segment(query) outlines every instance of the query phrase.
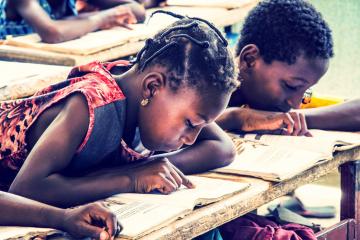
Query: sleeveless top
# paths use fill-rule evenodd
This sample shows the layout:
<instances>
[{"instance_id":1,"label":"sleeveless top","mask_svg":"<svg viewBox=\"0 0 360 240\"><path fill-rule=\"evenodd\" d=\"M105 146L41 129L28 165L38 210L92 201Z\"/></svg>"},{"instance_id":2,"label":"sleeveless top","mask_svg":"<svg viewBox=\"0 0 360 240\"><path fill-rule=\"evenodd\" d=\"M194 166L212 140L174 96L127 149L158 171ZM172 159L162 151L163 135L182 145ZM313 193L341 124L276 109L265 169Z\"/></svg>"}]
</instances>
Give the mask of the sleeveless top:
<instances>
[{"instance_id":1,"label":"sleeveless top","mask_svg":"<svg viewBox=\"0 0 360 240\"><path fill-rule=\"evenodd\" d=\"M54 104L75 93L80 93L84 95L87 101L89 113L89 124L87 133L67 169L74 171L78 171L85 170L100 163L103 159L111 153L111 158L118 163L128 163L139 159L148 157L151 153L146 150L141 153L136 152L128 146L122 138L123 130L125 123L126 103L126 99L122 91L109 71L111 67L119 64L126 66L128 61L120 61L113 63L102 64L99 62L95 62L72 69L67 80L50 86L35 93L32 97L11 101L0 102L0 189L7 190L26 159L29 153L26 146L26 135L27 131L41 114L43 112ZM139 140L138 135L134 138Z\"/></svg>"}]
</instances>

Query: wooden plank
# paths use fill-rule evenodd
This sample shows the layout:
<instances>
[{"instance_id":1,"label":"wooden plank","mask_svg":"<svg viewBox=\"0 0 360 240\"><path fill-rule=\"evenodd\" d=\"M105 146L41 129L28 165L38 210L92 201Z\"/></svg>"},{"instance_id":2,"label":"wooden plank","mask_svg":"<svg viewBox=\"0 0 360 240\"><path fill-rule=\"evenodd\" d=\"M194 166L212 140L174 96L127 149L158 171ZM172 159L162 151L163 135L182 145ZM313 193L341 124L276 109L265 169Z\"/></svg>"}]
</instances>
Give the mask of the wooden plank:
<instances>
[{"instance_id":1,"label":"wooden plank","mask_svg":"<svg viewBox=\"0 0 360 240\"><path fill-rule=\"evenodd\" d=\"M47 64L60 65L69 66L73 66L77 64L78 60L76 57L69 55L55 53L36 49L31 49L19 47L4 45L0 45L0 60L20 61L25 62L30 62Z\"/></svg>"},{"instance_id":2,"label":"wooden plank","mask_svg":"<svg viewBox=\"0 0 360 240\"><path fill-rule=\"evenodd\" d=\"M359 240L360 238L359 233L360 235L360 164L359 160L354 162L349 162L345 164L340 167L341 177L341 184L342 192L341 207L340 218L343 219L352 218L356 220L355 233L356 239Z\"/></svg>"},{"instance_id":3,"label":"wooden plank","mask_svg":"<svg viewBox=\"0 0 360 240\"><path fill-rule=\"evenodd\" d=\"M73 40L55 44L50 44L41 42L41 39L38 34L32 34L18 37L6 40L4 44L14 46L48 51L73 55L88 55L126 44L131 42L144 40L150 37L161 28L156 25L149 26L145 24L137 24L132 26L133 30L117 27L111 29L93 32L87 34L80 38Z\"/></svg>"},{"instance_id":4,"label":"wooden plank","mask_svg":"<svg viewBox=\"0 0 360 240\"><path fill-rule=\"evenodd\" d=\"M32 62L46 64L62 65L67 66L72 66L84 64L96 60L103 61L107 61L124 57L132 55L137 53L144 45L143 40L138 42L134 42L112 48L99 52L85 56L82 56L67 54L56 53L42 50L11 46L4 45L0 45L0 60L6 60L28 62Z\"/></svg>"},{"instance_id":5,"label":"wooden plank","mask_svg":"<svg viewBox=\"0 0 360 240\"><path fill-rule=\"evenodd\" d=\"M318 240L351 240L355 239L355 220L353 219L348 219L340 222L336 224L317 233L316 236Z\"/></svg>"},{"instance_id":6,"label":"wooden plank","mask_svg":"<svg viewBox=\"0 0 360 240\"><path fill-rule=\"evenodd\" d=\"M0 61L0 69L2 69L2 76L0 82L0 100L4 100L15 99L31 95L40 89L56 82L66 79L67 76L71 68L69 67L49 65L38 64L28 63L10 62Z\"/></svg>"}]
</instances>

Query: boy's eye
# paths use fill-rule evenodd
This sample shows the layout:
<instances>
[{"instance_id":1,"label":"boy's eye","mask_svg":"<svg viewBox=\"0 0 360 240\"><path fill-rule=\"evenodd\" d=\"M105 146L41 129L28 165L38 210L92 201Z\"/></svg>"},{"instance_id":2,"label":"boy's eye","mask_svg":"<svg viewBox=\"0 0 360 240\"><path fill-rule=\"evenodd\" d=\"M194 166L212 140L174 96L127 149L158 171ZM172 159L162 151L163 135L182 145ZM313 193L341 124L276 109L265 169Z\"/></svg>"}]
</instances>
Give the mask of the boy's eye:
<instances>
[{"instance_id":1,"label":"boy's eye","mask_svg":"<svg viewBox=\"0 0 360 240\"><path fill-rule=\"evenodd\" d=\"M191 121L187 119L185 122L186 126L191 129L195 129L196 128L192 123Z\"/></svg>"},{"instance_id":2,"label":"boy's eye","mask_svg":"<svg viewBox=\"0 0 360 240\"><path fill-rule=\"evenodd\" d=\"M298 86L294 86L287 84L289 83L284 82L284 86L288 89L292 91L294 91L298 90L299 87Z\"/></svg>"}]
</instances>

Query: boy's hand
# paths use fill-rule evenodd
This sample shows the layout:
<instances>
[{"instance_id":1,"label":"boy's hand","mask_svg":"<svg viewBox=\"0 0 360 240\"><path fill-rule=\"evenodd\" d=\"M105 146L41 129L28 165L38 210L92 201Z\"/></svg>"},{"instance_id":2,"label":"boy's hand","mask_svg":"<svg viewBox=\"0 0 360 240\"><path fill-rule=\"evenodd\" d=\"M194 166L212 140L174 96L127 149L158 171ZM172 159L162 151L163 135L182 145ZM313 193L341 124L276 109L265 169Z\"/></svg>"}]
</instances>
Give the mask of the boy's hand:
<instances>
[{"instance_id":1,"label":"boy's hand","mask_svg":"<svg viewBox=\"0 0 360 240\"><path fill-rule=\"evenodd\" d=\"M102 23L103 23L100 28L103 29L108 29L117 26L121 26L128 29L132 29L130 24L134 24L137 23L136 17L135 16L131 10L127 7L123 6L118 6L99 12L100 16L103 20Z\"/></svg>"},{"instance_id":2,"label":"boy's hand","mask_svg":"<svg viewBox=\"0 0 360 240\"><path fill-rule=\"evenodd\" d=\"M272 131L281 130L281 134L285 135L300 136L312 136L307 127L307 126L304 114L297 112L290 112L286 113L278 112L272 112L260 111L252 109L246 109L244 108L240 114L242 125L241 130L246 132L255 131Z\"/></svg>"},{"instance_id":3,"label":"boy's hand","mask_svg":"<svg viewBox=\"0 0 360 240\"><path fill-rule=\"evenodd\" d=\"M182 185L183 185L189 188L194 188L195 186L182 172L169 162L167 158L158 158L160 159L153 160L145 164L135 168L129 170L132 172L130 173L132 181L133 191L139 193L147 193L156 190L160 191L161 193L168 194L178 189Z\"/></svg>"},{"instance_id":4,"label":"boy's hand","mask_svg":"<svg viewBox=\"0 0 360 240\"><path fill-rule=\"evenodd\" d=\"M113 237L121 231L121 226L118 222L115 215L111 212L104 206L98 203L94 203L86 205L71 209L66 209L64 213L63 225L62 229L77 238L89 237L93 239L98 239L102 240L113 239Z\"/></svg>"}]
</instances>

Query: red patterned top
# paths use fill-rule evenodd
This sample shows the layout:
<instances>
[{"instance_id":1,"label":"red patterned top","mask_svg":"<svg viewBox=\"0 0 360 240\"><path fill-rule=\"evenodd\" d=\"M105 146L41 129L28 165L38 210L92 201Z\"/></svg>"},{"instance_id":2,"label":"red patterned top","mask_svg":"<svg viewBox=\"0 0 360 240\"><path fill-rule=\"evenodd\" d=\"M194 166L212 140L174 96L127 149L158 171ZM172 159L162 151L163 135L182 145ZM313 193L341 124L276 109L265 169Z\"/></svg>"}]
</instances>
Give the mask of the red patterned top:
<instances>
[{"instance_id":1,"label":"red patterned top","mask_svg":"<svg viewBox=\"0 0 360 240\"><path fill-rule=\"evenodd\" d=\"M94 62L81 66L72 69L67 80L51 86L37 92L32 97L11 101L0 102L0 188L4 186L4 182L8 182L7 185L13 180L28 155L25 138L27 131L41 114L43 112L57 102L76 92L81 93L85 96L88 104L90 121L87 133L81 145L77 150L77 154L82 150L91 135L94 125L94 110L99 107L103 106L116 101L125 99L124 94L109 71L111 67L119 64L128 65L127 61L119 61L115 63L103 64L99 62ZM131 161L146 157L129 148L123 140L119 138L119 145L122 149L121 156L127 158L125 161Z\"/></svg>"}]
</instances>

